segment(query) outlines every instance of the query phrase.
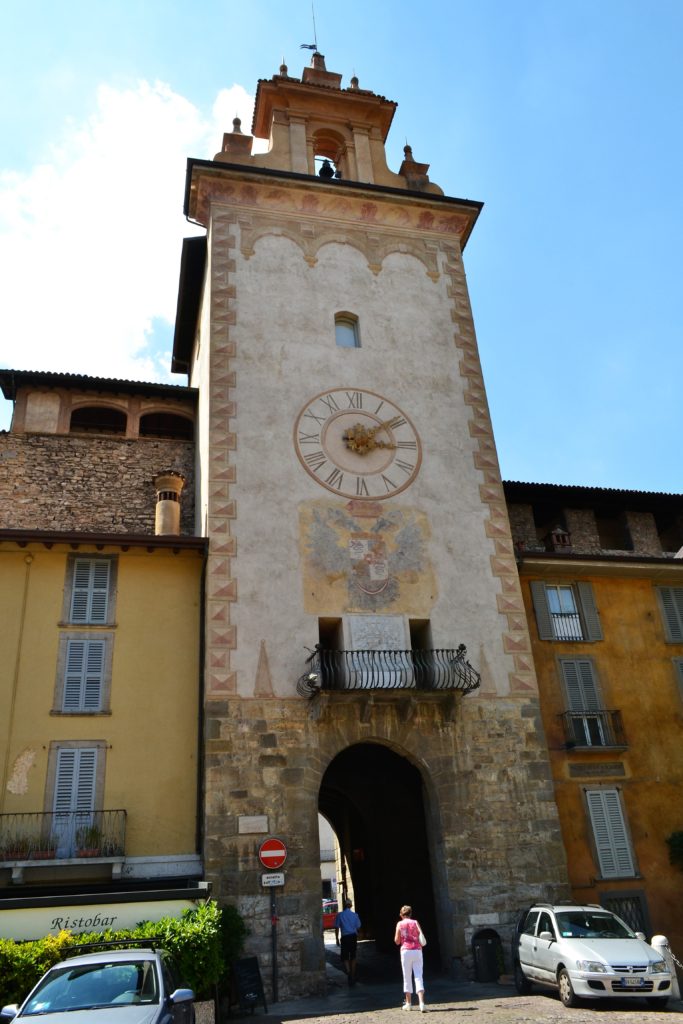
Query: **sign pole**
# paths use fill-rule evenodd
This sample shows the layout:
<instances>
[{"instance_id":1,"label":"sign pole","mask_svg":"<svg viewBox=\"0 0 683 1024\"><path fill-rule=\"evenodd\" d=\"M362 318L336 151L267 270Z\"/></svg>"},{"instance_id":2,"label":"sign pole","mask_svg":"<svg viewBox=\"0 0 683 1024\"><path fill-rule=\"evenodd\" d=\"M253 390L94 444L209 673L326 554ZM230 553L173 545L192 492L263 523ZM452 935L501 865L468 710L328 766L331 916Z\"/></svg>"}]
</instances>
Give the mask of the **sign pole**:
<instances>
[{"instance_id":1,"label":"sign pole","mask_svg":"<svg viewBox=\"0 0 683 1024\"><path fill-rule=\"evenodd\" d=\"M272 967L272 989L273 997L272 1001L278 1003L278 982L277 959L277 920L275 896L275 888L271 886L271 898L270 902L271 910L271 945Z\"/></svg>"},{"instance_id":2,"label":"sign pole","mask_svg":"<svg viewBox=\"0 0 683 1024\"><path fill-rule=\"evenodd\" d=\"M277 940L277 925L278 921L275 896L275 886L284 885L284 875L276 870L283 866L287 857L287 848L285 843L277 837L269 837L260 844L258 851L258 857L263 867L271 873L262 876L262 884L270 886L271 940L272 972L272 1001L278 1003Z\"/></svg>"}]
</instances>

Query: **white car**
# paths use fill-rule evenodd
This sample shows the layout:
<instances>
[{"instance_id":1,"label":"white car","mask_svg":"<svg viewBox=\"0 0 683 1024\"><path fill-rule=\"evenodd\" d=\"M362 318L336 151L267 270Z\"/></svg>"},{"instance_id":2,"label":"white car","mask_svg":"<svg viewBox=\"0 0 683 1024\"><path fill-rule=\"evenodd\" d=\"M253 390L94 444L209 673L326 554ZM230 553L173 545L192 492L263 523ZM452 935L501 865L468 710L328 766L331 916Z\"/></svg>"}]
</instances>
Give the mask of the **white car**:
<instances>
[{"instance_id":1,"label":"white car","mask_svg":"<svg viewBox=\"0 0 683 1024\"><path fill-rule=\"evenodd\" d=\"M641 933L635 933L619 918L609 911L597 905L571 905L538 903L521 915L513 945L514 978L517 991L526 995L534 982L556 988L564 1006L573 1007L580 998L593 999L644 998L651 1009L664 1009L672 990L672 976L665 961L655 949L646 943Z\"/></svg>"},{"instance_id":2,"label":"white car","mask_svg":"<svg viewBox=\"0 0 683 1024\"><path fill-rule=\"evenodd\" d=\"M145 943L135 940L136 948L120 948L131 942L98 943L100 951L77 955L84 946L67 949L68 958L49 969L21 1005L7 1005L0 1012L0 1022L20 1021L38 1017L43 1024L195 1024L192 990L180 986L171 958L153 942Z\"/></svg>"}]
</instances>

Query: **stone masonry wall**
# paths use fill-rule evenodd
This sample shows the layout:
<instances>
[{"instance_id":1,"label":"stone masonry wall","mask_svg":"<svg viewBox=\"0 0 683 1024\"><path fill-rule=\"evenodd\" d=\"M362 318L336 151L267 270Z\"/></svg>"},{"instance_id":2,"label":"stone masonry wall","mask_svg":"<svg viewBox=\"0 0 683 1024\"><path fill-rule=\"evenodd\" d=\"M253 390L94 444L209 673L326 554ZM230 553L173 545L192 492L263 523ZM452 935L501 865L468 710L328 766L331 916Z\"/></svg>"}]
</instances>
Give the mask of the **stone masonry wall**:
<instances>
[{"instance_id":1,"label":"stone masonry wall","mask_svg":"<svg viewBox=\"0 0 683 1024\"><path fill-rule=\"evenodd\" d=\"M331 700L319 708L303 700L235 699L210 704L206 711L206 802L205 869L219 901L235 902L250 927L245 952L259 958L266 986L271 972L271 922L268 890L262 889L256 850L264 835L239 834L239 815L267 815L269 833L287 839L286 887L277 894L280 995L286 997L324 990L323 949L320 933L320 869L317 819L318 797L325 770L336 755L359 742L379 742L421 768L433 830L435 899L440 919L442 957L467 955L474 932L483 925L497 929L508 949L517 908L539 898L554 899L568 895L565 860L537 700L464 698L452 723L445 717L441 702L419 701L413 706L407 698L375 693L363 716L357 700Z\"/></svg>"},{"instance_id":2,"label":"stone masonry wall","mask_svg":"<svg viewBox=\"0 0 683 1024\"><path fill-rule=\"evenodd\" d=\"M126 440L97 437L0 434L0 529L31 529L85 532L154 534L156 495L152 479L161 471L174 470L184 475L187 481L181 499L181 535L194 535L194 446L192 442L157 439Z\"/></svg>"},{"instance_id":3,"label":"stone masonry wall","mask_svg":"<svg viewBox=\"0 0 683 1024\"><path fill-rule=\"evenodd\" d=\"M659 557L663 554L654 516L648 512L638 512L626 511L625 515L627 528L630 534L633 544L634 552L643 555Z\"/></svg>"}]
</instances>

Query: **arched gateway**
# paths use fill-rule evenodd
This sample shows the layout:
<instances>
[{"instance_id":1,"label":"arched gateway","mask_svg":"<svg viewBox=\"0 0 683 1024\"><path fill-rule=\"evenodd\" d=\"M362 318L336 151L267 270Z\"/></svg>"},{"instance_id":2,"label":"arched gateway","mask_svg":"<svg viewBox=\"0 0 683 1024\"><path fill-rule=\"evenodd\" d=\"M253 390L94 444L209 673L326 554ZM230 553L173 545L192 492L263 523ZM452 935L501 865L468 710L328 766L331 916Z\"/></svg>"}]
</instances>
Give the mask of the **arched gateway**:
<instances>
[{"instance_id":1,"label":"arched gateway","mask_svg":"<svg viewBox=\"0 0 683 1024\"><path fill-rule=\"evenodd\" d=\"M424 805L428 802L421 772L407 759L384 745L366 742L350 746L336 756L325 772L320 789L320 809L335 830L341 848L343 871L351 875L338 880L339 892L353 891L356 909L363 921L363 936L374 939L378 951L394 951L393 935L400 905L410 903L429 937L429 958L438 960L438 932L431 861L443 850L436 831L426 829L430 816Z\"/></svg>"}]
</instances>

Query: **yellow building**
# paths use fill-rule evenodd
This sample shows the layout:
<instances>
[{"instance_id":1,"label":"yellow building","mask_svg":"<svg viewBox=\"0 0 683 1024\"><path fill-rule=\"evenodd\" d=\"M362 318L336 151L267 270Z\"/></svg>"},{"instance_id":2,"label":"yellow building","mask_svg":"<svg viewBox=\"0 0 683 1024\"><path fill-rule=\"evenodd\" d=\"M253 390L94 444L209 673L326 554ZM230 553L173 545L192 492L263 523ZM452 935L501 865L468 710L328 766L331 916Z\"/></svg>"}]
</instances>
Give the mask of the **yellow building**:
<instances>
[{"instance_id":1,"label":"yellow building","mask_svg":"<svg viewBox=\"0 0 683 1024\"><path fill-rule=\"evenodd\" d=\"M507 483L505 487L539 686L541 714L548 745L573 898L582 902L601 903L647 934L665 933L675 951L683 948L683 872L670 864L667 837L683 828L683 564L683 496L559 486Z\"/></svg>"},{"instance_id":2,"label":"yellow building","mask_svg":"<svg viewBox=\"0 0 683 1024\"><path fill-rule=\"evenodd\" d=\"M179 532L181 488L191 463L193 397L186 389L0 371L0 384L16 404L12 431L0 437L4 465L11 467L0 487L0 820L0 900L73 891L107 885L112 892L183 885L202 876L198 845L199 647L204 541ZM157 424L153 434L140 424Z\"/></svg>"}]
</instances>

